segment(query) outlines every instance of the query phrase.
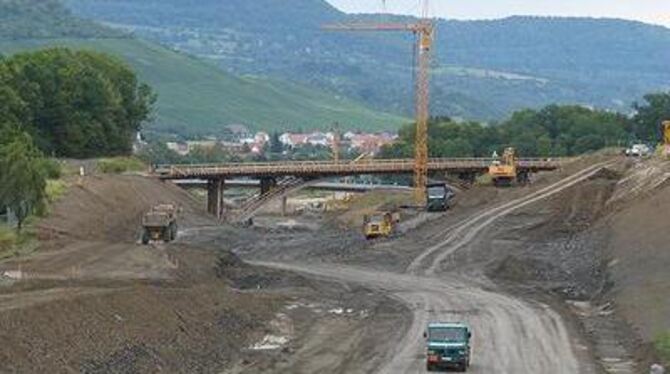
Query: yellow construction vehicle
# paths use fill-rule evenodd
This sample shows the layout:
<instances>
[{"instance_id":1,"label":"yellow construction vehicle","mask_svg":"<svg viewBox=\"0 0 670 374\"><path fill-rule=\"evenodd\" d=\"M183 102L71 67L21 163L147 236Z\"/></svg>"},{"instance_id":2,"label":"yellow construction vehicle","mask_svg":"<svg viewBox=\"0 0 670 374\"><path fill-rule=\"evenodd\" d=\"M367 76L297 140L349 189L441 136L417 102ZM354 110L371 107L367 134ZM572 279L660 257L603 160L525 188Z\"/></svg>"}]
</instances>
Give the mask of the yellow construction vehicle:
<instances>
[{"instance_id":1,"label":"yellow construction vehicle","mask_svg":"<svg viewBox=\"0 0 670 374\"><path fill-rule=\"evenodd\" d=\"M142 219L142 235L141 242L146 245L151 241L162 241L166 243L170 242L176 239L178 229L177 224L177 216L182 210L173 204L162 204L153 207L151 210L145 213Z\"/></svg>"},{"instance_id":2,"label":"yellow construction vehicle","mask_svg":"<svg viewBox=\"0 0 670 374\"><path fill-rule=\"evenodd\" d=\"M367 239L372 239L382 237L387 237L391 235L395 232L397 225L400 221L400 213L396 212L378 212L368 216L369 215L364 216L364 234Z\"/></svg>"},{"instance_id":3,"label":"yellow construction vehicle","mask_svg":"<svg viewBox=\"0 0 670 374\"><path fill-rule=\"evenodd\" d=\"M489 173L495 186L510 186L517 177L517 160L515 148L509 147L505 149L505 150L500 160L493 161L489 168Z\"/></svg>"},{"instance_id":4,"label":"yellow construction vehicle","mask_svg":"<svg viewBox=\"0 0 670 374\"><path fill-rule=\"evenodd\" d=\"M670 120L666 121L663 121L662 128L663 126L663 134L664 140L663 149L663 153L666 157L670 157Z\"/></svg>"}]
</instances>

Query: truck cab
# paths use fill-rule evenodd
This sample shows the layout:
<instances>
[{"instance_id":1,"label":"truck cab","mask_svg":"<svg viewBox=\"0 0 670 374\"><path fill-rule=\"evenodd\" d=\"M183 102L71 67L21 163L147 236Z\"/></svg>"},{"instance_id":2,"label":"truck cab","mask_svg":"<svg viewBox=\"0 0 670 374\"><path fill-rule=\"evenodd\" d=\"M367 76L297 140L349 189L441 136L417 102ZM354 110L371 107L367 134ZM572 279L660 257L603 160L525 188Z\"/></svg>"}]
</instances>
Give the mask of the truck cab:
<instances>
[{"instance_id":1,"label":"truck cab","mask_svg":"<svg viewBox=\"0 0 670 374\"><path fill-rule=\"evenodd\" d=\"M451 202L455 195L452 189L445 183L434 183L426 185L426 199L427 197L426 207L427 211L434 212L445 211L450 208Z\"/></svg>"},{"instance_id":2,"label":"truck cab","mask_svg":"<svg viewBox=\"0 0 670 374\"><path fill-rule=\"evenodd\" d=\"M461 323L430 323L424 335L427 347L426 365L427 371L432 371L440 369L455 369L459 371L465 372L470 365L471 357L471 346L470 342L472 335L471 331L468 325Z\"/></svg>"}]
</instances>

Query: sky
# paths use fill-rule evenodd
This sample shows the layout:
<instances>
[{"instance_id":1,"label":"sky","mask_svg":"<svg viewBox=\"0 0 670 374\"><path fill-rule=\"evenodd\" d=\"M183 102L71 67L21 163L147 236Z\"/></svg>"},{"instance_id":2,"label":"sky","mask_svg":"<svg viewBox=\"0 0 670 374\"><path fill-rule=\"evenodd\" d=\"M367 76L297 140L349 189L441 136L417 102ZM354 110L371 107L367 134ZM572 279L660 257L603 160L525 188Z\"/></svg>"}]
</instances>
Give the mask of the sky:
<instances>
[{"instance_id":1,"label":"sky","mask_svg":"<svg viewBox=\"0 0 670 374\"><path fill-rule=\"evenodd\" d=\"M451 19L493 19L516 15L568 16L591 17L610 17L636 20L670 27L670 0L432 0L430 5L432 16ZM377 13L383 10L383 0L326 0L344 12L362 13ZM419 0L386 0L386 11L390 13L418 15L420 12Z\"/></svg>"}]
</instances>

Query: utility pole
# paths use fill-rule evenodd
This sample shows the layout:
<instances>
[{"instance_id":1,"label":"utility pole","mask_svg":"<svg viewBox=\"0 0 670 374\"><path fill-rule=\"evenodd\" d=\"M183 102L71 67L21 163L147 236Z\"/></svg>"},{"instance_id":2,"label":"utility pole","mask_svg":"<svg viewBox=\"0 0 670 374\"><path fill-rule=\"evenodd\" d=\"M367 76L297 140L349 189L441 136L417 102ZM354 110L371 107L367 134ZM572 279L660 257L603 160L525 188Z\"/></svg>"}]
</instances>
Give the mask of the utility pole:
<instances>
[{"instance_id":1,"label":"utility pole","mask_svg":"<svg viewBox=\"0 0 670 374\"><path fill-rule=\"evenodd\" d=\"M354 31L365 32L400 31L411 32L416 36L417 42L416 54L417 66L415 93L415 105L416 127L414 166L414 197L417 204L425 204L425 187L427 183L428 175L428 123L430 115L430 66L435 27L433 22L429 17L429 0L422 0L421 18L418 22L409 24L393 23L382 23L374 24L366 23L336 24L324 25L323 29L330 31Z\"/></svg>"},{"instance_id":2,"label":"utility pole","mask_svg":"<svg viewBox=\"0 0 670 374\"><path fill-rule=\"evenodd\" d=\"M332 132L333 136L332 143L332 150L333 160L337 163L339 163L341 158L340 149L340 133L339 124L336 122L333 127Z\"/></svg>"}]
</instances>

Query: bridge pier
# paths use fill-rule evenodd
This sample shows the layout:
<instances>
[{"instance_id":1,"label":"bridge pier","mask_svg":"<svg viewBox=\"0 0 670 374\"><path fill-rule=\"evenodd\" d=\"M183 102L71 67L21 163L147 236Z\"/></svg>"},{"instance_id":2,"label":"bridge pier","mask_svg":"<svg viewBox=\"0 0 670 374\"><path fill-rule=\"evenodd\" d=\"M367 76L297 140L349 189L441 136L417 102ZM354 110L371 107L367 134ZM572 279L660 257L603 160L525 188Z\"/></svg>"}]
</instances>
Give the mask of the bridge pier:
<instances>
[{"instance_id":1,"label":"bridge pier","mask_svg":"<svg viewBox=\"0 0 670 374\"><path fill-rule=\"evenodd\" d=\"M476 171L463 171L459 173L458 174L458 178L462 181L469 184L474 184L477 178L478 174Z\"/></svg>"},{"instance_id":2,"label":"bridge pier","mask_svg":"<svg viewBox=\"0 0 670 374\"><path fill-rule=\"evenodd\" d=\"M277 182L275 178L269 177L263 177L260 179L260 183L261 195L264 195L269 192L274 188L277 186Z\"/></svg>"},{"instance_id":3,"label":"bridge pier","mask_svg":"<svg viewBox=\"0 0 670 374\"><path fill-rule=\"evenodd\" d=\"M225 180L220 178L218 179L214 179L208 180L207 189L207 209L208 213L214 216L219 220L223 220L225 207L224 206L224 200Z\"/></svg>"},{"instance_id":4,"label":"bridge pier","mask_svg":"<svg viewBox=\"0 0 670 374\"><path fill-rule=\"evenodd\" d=\"M287 212L288 198L287 196L283 196L282 198L282 202L281 209L282 216L287 216Z\"/></svg>"}]
</instances>

